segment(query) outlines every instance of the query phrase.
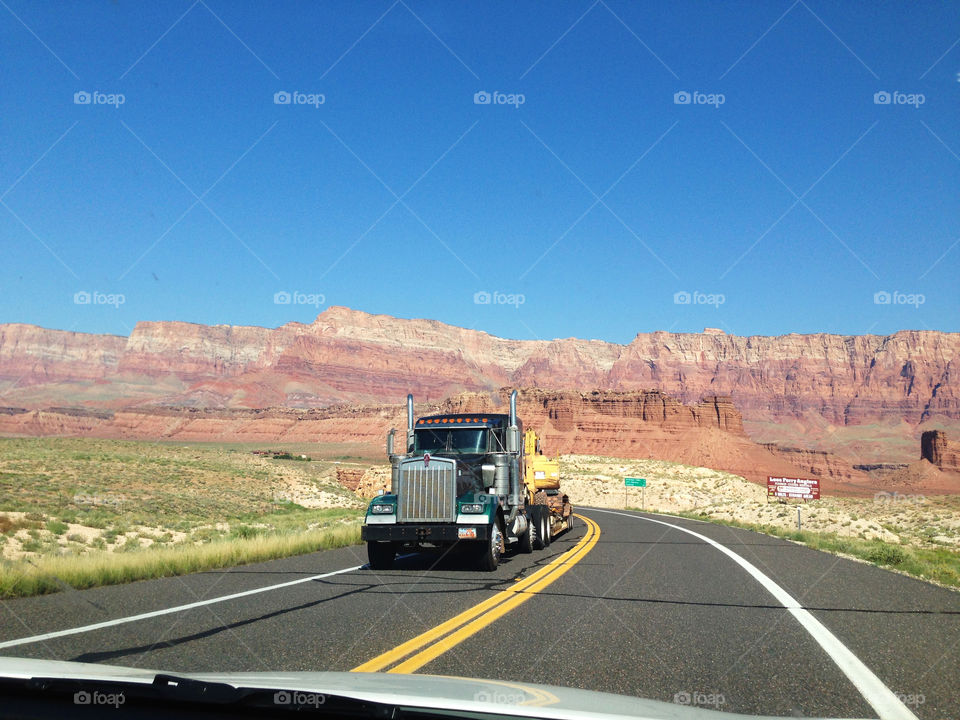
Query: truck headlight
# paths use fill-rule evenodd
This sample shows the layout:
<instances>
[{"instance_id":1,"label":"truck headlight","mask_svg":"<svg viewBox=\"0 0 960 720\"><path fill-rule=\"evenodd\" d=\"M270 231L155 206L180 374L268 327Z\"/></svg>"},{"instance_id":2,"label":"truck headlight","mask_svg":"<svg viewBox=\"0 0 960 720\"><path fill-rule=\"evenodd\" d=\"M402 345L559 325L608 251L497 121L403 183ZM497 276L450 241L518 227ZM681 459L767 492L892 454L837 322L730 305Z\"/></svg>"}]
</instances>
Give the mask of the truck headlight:
<instances>
[{"instance_id":1,"label":"truck headlight","mask_svg":"<svg viewBox=\"0 0 960 720\"><path fill-rule=\"evenodd\" d=\"M484 512L484 504L480 503L470 503L468 504L462 504L460 507L460 512L464 514L478 514Z\"/></svg>"},{"instance_id":2,"label":"truck headlight","mask_svg":"<svg viewBox=\"0 0 960 720\"><path fill-rule=\"evenodd\" d=\"M380 515L385 514L391 514L395 512L395 505L391 504L375 504L371 506L371 514L376 514Z\"/></svg>"}]
</instances>

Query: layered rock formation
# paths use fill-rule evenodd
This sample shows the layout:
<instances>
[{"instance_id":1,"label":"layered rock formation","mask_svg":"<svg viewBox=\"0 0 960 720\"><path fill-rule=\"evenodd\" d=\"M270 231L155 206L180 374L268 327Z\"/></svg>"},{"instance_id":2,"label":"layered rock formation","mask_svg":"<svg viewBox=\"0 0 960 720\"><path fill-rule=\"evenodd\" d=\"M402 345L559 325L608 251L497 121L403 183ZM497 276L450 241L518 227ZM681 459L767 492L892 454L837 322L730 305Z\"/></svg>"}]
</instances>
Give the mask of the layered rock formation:
<instances>
[{"instance_id":1,"label":"layered rock formation","mask_svg":"<svg viewBox=\"0 0 960 720\"><path fill-rule=\"evenodd\" d=\"M949 441L945 433L937 430L923 432L920 440L921 458L909 464L880 469L876 472L871 473L883 490L893 490L918 494L960 494L960 445Z\"/></svg>"},{"instance_id":2,"label":"layered rock formation","mask_svg":"<svg viewBox=\"0 0 960 720\"><path fill-rule=\"evenodd\" d=\"M0 325L0 378L22 385L63 381L92 381L116 374L120 358L128 344L128 338L109 335L96 335L46 329L30 325L13 323Z\"/></svg>"},{"instance_id":3,"label":"layered rock formation","mask_svg":"<svg viewBox=\"0 0 960 720\"><path fill-rule=\"evenodd\" d=\"M337 482L352 492L357 492L365 472L365 468L336 468L336 476Z\"/></svg>"},{"instance_id":4,"label":"layered rock formation","mask_svg":"<svg viewBox=\"0 0 960 720\"><path fill-rule=\"evenodd\" d=\"M737 337L711 328L702 333L640 333L629 345L575 339L544 341L509 340L429 320L407 320L332 307L308 324L290 323L277 328L206 326L180 322L140 322L128 338L72 333L19 324L0 325L0 398L5 404L31 408L79 405L117 410L147 404L208 408L325 407L339 403L368 404L401 402L408 391L423 401L437 402L460 391L488 392L507 385L568 390L640 391L655 389L689 406L709 397L729 397L750 423L809 423L811 415L826 427L903 421L905 432L923 420L960 423L960 403L954 381L960 359L960 334L928 331L902 331L889 336L788 335L775 337ZM652 396L644 412L655 412Z\"/></svg>"},{"instance_id":5,"label":"layered rock formation","mask_svg":"<svg viewBox=\"0 0 960 720\"><path fill-rule=\"evenodd\" d=\"M583 413L592 413L614 419L610 423L632 420L666 429L715 428L743 436L742 418L729 397L710 396L693 405L687 405L659 391L618 392L614 391L593 391L588 393L564 391L547 391L534 388L518 390L518 415L537 428L548 422L560 432L577 427ZM488 411L506 412L510 388L502 388L496 393L460 393L440 405L442 412L463 412Z\"/></svg>"},{"instance_id":6,"label":"layered rock formation","mask_svg":"<svg viewBox=\"0 0 960 720\"><path fill-rule=\"evenodd\" d=\"M598 392L545 391L525 388L518 393L518 413L527 427L536 428L548 452L663 459L733 472L755 482L765 483L768 475L819 477L830 492L858 492L872 487L870 476L856 470L842 458L825 453L810 453L805 456L754 443L744 434L741 416L729 397L711 396L688 406L658 391ZM494 393L462 393L440 405L443 412L493 411L507 412L509 387Z\"/></svg>"},{"instance_id":7,"label":"layered rock formation","mask_svg":"<svg viewBox=\"0 0 960 720\"><path fill-rule=\"evenodd\" d=\"M867 487L872 483L867 467L854 465L851 461L857 459L822 451L780 446L766 443L761 445L775 456L780 458L800 469L802 478L812 476L830 480L845 484L852 484ZM890 469L898 469L899 465L891 465ZM872 469L887 469L881 465Z\"/></svg>"},{"instance_id":8,"label":"layered rock formation","mask_svg":"<svg viewBox=\"0 0 960 720\"><path fill-rule=\"evenodd\" d=\"M687 406L660 392L603 392L547 391L535 388L520 390L517 409L527 428L537 429L549 454L575 454L661 459L729 471L761 484L771 475L821 478L822 491L829 494L870 494L889 486L921 488L928 492L960 492L960 473L940 472L926 461L920 461L930 470L923 476L906 467L904 478L879 477L852 467L849 458L821 452L756 444L743 433L740 415L727 397L712 396ZM373 454L385 453L385 433L391 428L405 428L405 405L398 403L389 405L341 406L318 409L255 409L141 408L109 412L86 410L25 410L21 408L0 408L0 435L43 435L261 443L269 447L276 443L352 444L365 447ZM441 403L417 403L416 413L506 411L509 387L497 391L461 393ZM374 494L390 480L341 467L339 481L361 493Z\"/></svg>"},{"instance_id":9,"label":"layered rock formation","mask_svg":"<svg viewBox=\"0 0 960 720\"><path fill-rule=\"evenodd\" d=\"M613 387L656 387L687 402L707 392L730 394L746 417L778 421L788 417L801 418L811 410L821 415L827 421L838 425L862 423L893 416L914 424L931 414L957 418L960 404L950 378L960 359L960 335L906 330L889 336L790 335L775 337L743 337L709 334L704 335L656 333L638 336L623 352L609 375Z\"/></svg>"},{"instance_id":10,"label":"layered rock formation","mask_svg":"<svg viewBox=\"0 0 960 720\"><path fill-rule=\"evenodd\" d=\"M60 395L59 405L98 404L87 391L87 382L138 385L137 401L147 397L170 404L231 407L320 406L338 402L398 401L409 391L434 402L460 390L487 391L507 384L561 389L658 390L689 404L709 395L730 396L748 419L800 418L812 410L834 424L856 424L894 415L914 424L931 415L960 419L960 403L952 380L960 353L960 335L906 330L890 336L789 335L776 337L739 337L716 332L640 334L628 345L573 339L546 341L511 341L429 320L406 320L331 307L310 324L291 323L275 329L200 325L178 322L140 322L128 338L71 333L17 324L0 326L0 381L5 381L7 399L33 396L26 388L54 384L51 397Z\"/></svg>"},{"instance_id":11,"label":"layered rock formation","mask_svg":"<svg viewBox=\"0 0 960 720\"><path fill-rule=\"evenodd\" d=\"M947 434L941 431L935 430L924 432L921 437L921 459L925 460L941 470L952 472L960 472L960 443L948 441Z\"/></svg>"}]
</instances>

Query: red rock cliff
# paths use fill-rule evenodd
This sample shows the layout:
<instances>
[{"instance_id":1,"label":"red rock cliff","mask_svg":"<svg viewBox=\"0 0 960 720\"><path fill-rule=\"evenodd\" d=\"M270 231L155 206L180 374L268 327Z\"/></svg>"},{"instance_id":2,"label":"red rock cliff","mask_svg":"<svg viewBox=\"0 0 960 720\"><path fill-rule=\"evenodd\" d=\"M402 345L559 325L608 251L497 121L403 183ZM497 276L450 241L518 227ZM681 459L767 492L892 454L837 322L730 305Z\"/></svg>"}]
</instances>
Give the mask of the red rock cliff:
<instances>
[{"instance_id":1,"label":"red rock cliff","mask_svg":"<svg viewBox=\"0 0 960 720\"><path fill-rule=\"evenodd\" d=\"M960 443L948 441L947 434L941 431L935 430L924 432L921 437L921 459L926 460L939 469L950 472L960 472Z\"/></svg>"},{"instance_id":2,"label":"red rock cliff","mask_svg":"<svg viewBox=\"0 0 960 720\"><path fill-rule=\"evenodd\" d=\"M276 328L209 326L178 322L141 322L128 338L62 332L25 325L0 325L0 383L6 387L4 404L37 407L45 405L122 405L145 402L204 407L320 407L338 403L399 402L410 391L420 400L437 401L463 390L485 392L507 385L575 390L659 390L687 405L713 396L730 397L747 419L758 422L802 421L811 412L836 425L902 420L912 425L929 418L960 420L960 402L954 380L960 356L960 334L929 331L902 331L889 336L788 335L775 337L740 337L716 332L639 334L628 346L591 340L518 341L427 320L406 320L334 307L325 311L311 324L292 323ZM91 380L103 387L94 394L88 386Z\"/></svg>"}]
</instances>

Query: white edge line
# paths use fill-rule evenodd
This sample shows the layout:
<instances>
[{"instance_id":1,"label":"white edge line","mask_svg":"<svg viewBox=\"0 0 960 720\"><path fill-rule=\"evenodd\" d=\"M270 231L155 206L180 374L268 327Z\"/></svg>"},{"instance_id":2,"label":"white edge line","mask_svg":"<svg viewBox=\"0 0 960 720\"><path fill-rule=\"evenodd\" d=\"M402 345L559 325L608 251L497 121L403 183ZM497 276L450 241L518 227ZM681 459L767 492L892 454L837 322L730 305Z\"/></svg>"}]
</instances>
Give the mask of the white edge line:
<instances>
[{"instance_id":1,"label":"white edge line","mask_svg":"<svg viewBox=\"0 0 960 720\"><path fill-rule=\"evenodd\" d=\"M791 595L739 554L708 537L681 526L647 517L614 511L597 509L593 511L628 517L664 525L689 534L709 544L727 555L744 569L785 607L830 657L878 714L879 720L917 720L917 716L851 651L815 617L798 603Z\"/></svg>"},{"instance_id":2,"label":"white edge line","mask_svg":"<svg viewBox=\"0 0 960 720\"><path fill-rule=\"evenodd\" d=\"M236 593L132 616L124 617L84 626L18 639L0 642L0 649L39 642L55 638L77 634L183 611L203 606L217 603L317 580L361 569L364 565L356 566L327 573Z\"/></svg>"},{"instance_id":3,"label":"white edge line","mask_svg":"<svg viewBox=\"0 0 960 720\"><path fill-rule=\"evenodd\" d=\"M659 517L666 517L704 524L713 525L717 525L709 521L701 520L689 517L654 511L637 510L634 512L643 512L657 515ZM580 509L588 511L598 510L604 512L609 512L609 510L597 507L588 506L584 506Z\"/></svg>"}]
</instances>

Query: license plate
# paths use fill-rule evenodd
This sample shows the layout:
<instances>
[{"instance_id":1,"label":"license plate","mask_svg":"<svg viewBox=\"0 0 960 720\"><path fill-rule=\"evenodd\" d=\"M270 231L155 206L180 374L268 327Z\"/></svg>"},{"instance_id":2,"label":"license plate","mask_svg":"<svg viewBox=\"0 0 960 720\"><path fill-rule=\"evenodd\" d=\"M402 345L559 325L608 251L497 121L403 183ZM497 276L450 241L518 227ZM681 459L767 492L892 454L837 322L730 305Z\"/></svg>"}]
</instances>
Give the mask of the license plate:
<instances>
[{"instance_id":1,"label":"license plate","mask_svg":"<svg viewBox=\"0 0 960 720\"><path fill-rule=\"evenodd\" d=\"M458 539L476 539L477 533L475 528L458 528Z\"/></svg>"}]
</instances>

